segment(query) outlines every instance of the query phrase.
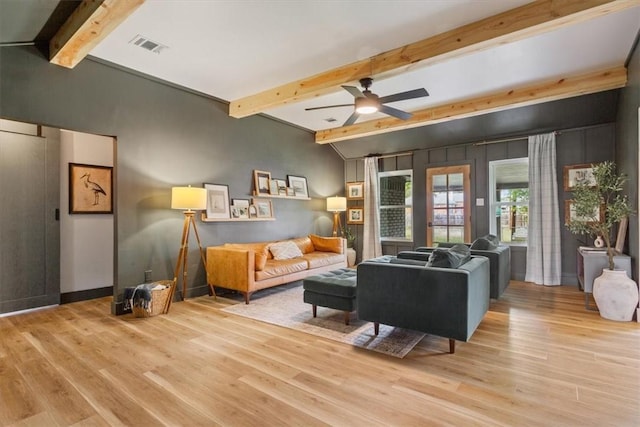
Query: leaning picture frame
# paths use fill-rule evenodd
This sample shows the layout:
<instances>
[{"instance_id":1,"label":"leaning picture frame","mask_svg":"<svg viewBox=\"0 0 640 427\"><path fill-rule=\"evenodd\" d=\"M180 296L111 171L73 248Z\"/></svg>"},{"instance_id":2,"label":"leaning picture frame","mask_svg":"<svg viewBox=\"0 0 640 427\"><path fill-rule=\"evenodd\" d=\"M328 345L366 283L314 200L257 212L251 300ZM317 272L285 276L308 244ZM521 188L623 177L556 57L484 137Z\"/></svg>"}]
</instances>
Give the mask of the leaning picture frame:
<instances>
[{"instance_id":1,"label":"leaning picture frame","mask_svg":"<svg viewBox=\"0 0 640 427\"><path fill-rule=\"evenodd\" d=\"M364 200L364 182L346 182L346 192L348 200Z\"/></svg>"},{"instance_id":2,"label":"leaning picture frame","mask_svg":"<svg viewBox=\"0 0 640 427\"><path fill-rule=\"evenodd\" d=\"M259 196L266 196L270 195L271 173L266 171L254 170L254 178L255 194Z\"/></svg>"},{"instance_id":3,"label":"leaning picture frame","mask_svg":"<svg viewBox=\"0 0 640 427\"><path fill-rule=\"evenodd\" d=\"M113 167L102 166L73 163L69 163L69 214L113 214Z\"/></svg>"},{"instance_id":4,"label":"leaning picture frame","mask_svg":"<svg viewBox=\"0 0 640 427\"><path fill-rule=\"evenodd\" d=\"M206 219L227 219L231 217L229 201L229 189L227 185L218 184L204 183L203 185L207 192L207 198Z\"/></svg>"},{"instance_id":5,"label":"leaning picture frame","mask_svg":"<svg viewBox=\"0 0 640 427\"><path fill-rule=\"evenodd\" d=\"M576 215L575 209L573 205L573 200L565 200L565 224L569 224L573 221L579 220L577 221L596 222L602 220L603 216L602 205L600 209L594 210L593 215L585 218L581 218Z\"/></svg>"},{"instance_id":6,"label":"leaning picture frame","mask_svg":"<svg viewBox=\"0 0 640 427\"><path fill-rule=\"evenodd\" d=\"M565 191L572 191L579 182L583 182L590 186L595 186L596 183L593 174L593 164L587 164L577 164L564 166L563 178Z\"/></svg>"},{"instance_id":7,"label":"leaning picture frame","mask_svg":"<svg viewBox=\"0 0 640 427\"><path fill-rule=\"evenodd\" d=\"M362 207L356 207L354 208L348 208L347 211L347 224L364 224L364 208Z\"/></svg>"},{"instance_id":8,"label":"leaning picture frame","mask_svg":"<svg viewBox=\"0 0 640 427\"><path fill-rule=\"evenodd\" d=\"M615 245L615 250L617 254L622 254L624 249L628 224L628 218L626 217L619 222L618 229Z\"/></svg>"},{"instance_id":9,"label":"leaning picture frame","mask_svg":"<svg viewBox=\"0 0 640 427\"><path fill-rule=\"evenodd\" d=\"M288 187L292 187L294 189L295 197L309 198L308 188L307 185L307 181L305 177L293 175L287 175Z\"/></svg>"},{"instance_id":10,"label":"leaning picture frame","mask_svg":"<svg viewBox=\"0 0 640 427\"><path fill-rule=\"evenodd\" d=\"M273 210L271 200L261 199L253 199L253 204L256 209L256 218L273 218Z\"/></svg>"},{"instance_id":11,"label":"leaning picture frame","mask_svg":"<svg viewBox=\"0 0 640 427\"><path fill-rule=\"evenodd\" d=\"M248 199L232 199L232 207L231 205L232 213L232 217L239 219L248 219L250 216L249 210L250 202Z\"/></svg>"}]
</instances>

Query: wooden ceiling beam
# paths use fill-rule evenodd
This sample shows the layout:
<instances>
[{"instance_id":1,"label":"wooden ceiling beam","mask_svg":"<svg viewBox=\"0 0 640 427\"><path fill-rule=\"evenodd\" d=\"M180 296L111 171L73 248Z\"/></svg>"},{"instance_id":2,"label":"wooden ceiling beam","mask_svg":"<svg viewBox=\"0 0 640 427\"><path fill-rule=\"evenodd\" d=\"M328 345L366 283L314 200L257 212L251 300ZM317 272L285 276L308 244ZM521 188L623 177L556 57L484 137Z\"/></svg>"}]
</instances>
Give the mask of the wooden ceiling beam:
<instances>
[{"instance_id":1,"label":"wooden ceiling beam","mask_svg":"<svg viewBox=\"0 0 640 427\"><path fill-rule=\"evenodd\" d=\"M83 0L51 40L49 44L50 58L51 63L69 68L73 68L86 57L88 53L141 5L146 0Z\"/></svg>"},{"instance_id":2,"label":"wooden ceiling beam","mask_svg":"<svg viewBox=\"0 0 640 427\"><path fill-rule=\"evenodd\" d=\"M394 118L387 118L358 123L350 126L329 129L316 132L315 137L316 143L324 144L423 126L500 111L508 109L609 90L624 87L627 81L627 70L624 66L575 76L555 79L535 84L500 91L492 94L412 112L413 116L408 120L404 121Z\"/></svg>"},{"instance_id":3,"label":"wooden ceiling beam","mask_svg":"<svg viewBox=\"0 0 640 427\"><path fill-rule=\"evenodd\" d=\"M271 108L340 91L341 85L355 82L362 78L374 75L377 79L400 74L420 65L420 67L518 40L639 5L637 0L539 0L487 18L390 51L271 89L233 101L229 104L229 116L240 118L259 113Z\"/></svg>"}]
</instances>

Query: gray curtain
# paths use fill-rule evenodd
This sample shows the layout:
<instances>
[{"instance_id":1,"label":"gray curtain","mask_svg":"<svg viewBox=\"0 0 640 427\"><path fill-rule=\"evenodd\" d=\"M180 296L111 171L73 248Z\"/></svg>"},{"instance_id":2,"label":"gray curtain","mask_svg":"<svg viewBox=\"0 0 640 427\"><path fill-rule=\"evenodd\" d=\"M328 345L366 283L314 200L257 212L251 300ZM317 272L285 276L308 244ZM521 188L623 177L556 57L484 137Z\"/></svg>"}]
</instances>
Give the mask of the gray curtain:
<instances>
[{"instance_id":1,"label":"gray curtain","mask_svg":"<svg viewBox=\"0 0 640 427\"><path fill-rule=\"evenodd\" d=\"M379 216L378 187L378 157L368 157L364 159L365 172L364 193L364 221L363 240L362 261L383 255L382 251L380 235Z\"/></svg>"},{"instance_id":2,"label":"gray curtain","mask_svg":"<svg viewBox=\"0 0 640 427\"><path fill-rule=\"evenodd\" d=\"M529 136L528 156L529 160L529 218L527 260L525 281L546 285L561 285L561 229L558 200L556 169L556 148L555 133Z\"/></svg>"}]
</instances>

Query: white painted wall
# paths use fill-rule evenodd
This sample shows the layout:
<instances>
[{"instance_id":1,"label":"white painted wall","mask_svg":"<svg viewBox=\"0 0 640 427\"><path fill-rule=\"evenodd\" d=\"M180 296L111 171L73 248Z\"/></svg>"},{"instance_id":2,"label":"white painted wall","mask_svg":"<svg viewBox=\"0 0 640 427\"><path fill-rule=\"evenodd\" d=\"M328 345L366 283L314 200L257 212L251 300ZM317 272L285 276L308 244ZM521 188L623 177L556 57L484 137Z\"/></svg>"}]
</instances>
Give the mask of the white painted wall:
<instances>
[{"instance_id":1,"label":"white painted wall","mask_svg":"<svg viewBox=\"0 0 640 427\"><path fill-rule=\"evenodd\" d=\"M61 130L61 139L60 180L61 184L60 199L60 224L61 246L60 254L61 272L60 283L61 293L65 293L110 286L114 285L114 216L110 214L69 214L69 163L77 163L104 166L114 166L114 138Z\"/></svg>"}]
</instances>

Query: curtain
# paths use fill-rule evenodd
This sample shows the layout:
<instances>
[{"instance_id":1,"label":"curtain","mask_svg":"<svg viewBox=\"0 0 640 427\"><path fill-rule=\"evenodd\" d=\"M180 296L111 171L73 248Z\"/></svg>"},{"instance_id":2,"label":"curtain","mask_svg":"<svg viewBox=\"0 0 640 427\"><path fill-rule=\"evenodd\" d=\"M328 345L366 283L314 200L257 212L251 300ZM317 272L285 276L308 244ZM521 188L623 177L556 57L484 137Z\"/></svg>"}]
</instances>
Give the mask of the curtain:
<instances>
[{"instance_id":1,"label":"curtain","mask_svg":"<svg viewBox=\"0 0 640 427\"><path fill-rule=\"evenodd\" d=\"M382 251L380 235L379 216L378 187L378 157L366 157L364 160L365 170L364 193L364 223L363 238L362 261L383 255Z\"/></svg>"},{"instance_id":2,"label":"curtain","mask_svg":"<svg viewBox=\"0 0 640 427\"><path fill-rule=\"evenodd\" d=\"M557 191L555 133L529 136L528 154L529 158L529 217L527 259L525 281L546 285L561 285L561 230Z\"/></svg>"}]
</instances>

